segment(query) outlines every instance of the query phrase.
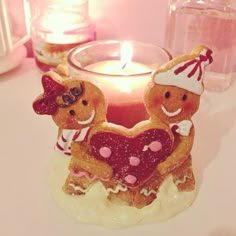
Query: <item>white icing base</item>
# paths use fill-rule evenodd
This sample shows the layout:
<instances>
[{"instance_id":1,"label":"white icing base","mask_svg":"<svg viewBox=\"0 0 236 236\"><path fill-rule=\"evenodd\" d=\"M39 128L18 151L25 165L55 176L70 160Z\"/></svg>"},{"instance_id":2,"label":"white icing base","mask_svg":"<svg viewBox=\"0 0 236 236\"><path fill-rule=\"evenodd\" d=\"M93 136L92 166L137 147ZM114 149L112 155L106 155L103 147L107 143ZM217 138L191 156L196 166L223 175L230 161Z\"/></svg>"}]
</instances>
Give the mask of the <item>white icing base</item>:
<instances>
[{"instance_id":1,"label":"white icing base","mask_svg":"<svg viewBox=\"0 0 236 236\"><path fill-rule=\"evenodd\" d=\"M76 196L68 195L62 191L62 187L69 172L68 167L70 159L59 153L56 151L51 160L50 167L50 173L49 180L52 188L52 192L55 199L59 206L63 208L67 213L75 218L82 223L96 224L111 228L120 228L138 224L159 222L167 219L182 211L191 205L195 198L196 193L195 191L189 192L179 192L173 181L171 176L166 179L162 185L155 201L154 201L149 205L141 209L136 209L138 208L128 206L118 202L115 203L107 200L108 193L101 183L94 184L88 191L86 195Z\"/></svg>"}]
</instances>

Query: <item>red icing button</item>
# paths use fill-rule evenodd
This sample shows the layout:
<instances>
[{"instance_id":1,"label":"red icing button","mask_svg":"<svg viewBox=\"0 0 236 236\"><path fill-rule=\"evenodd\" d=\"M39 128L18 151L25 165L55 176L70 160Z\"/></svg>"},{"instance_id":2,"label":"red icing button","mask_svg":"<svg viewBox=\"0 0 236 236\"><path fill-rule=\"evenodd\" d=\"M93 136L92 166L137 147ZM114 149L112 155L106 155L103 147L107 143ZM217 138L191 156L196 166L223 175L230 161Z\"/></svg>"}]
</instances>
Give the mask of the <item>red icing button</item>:
<instances>
[{"instance_id":1,"label":"red icing button","mask_svg":"<svg viewBox=\"0 0 236 236\"><path fill-rule=\"evenodd\" d=\"M176 132L179 127L176 123L175 125L173 125L171 129L173 133L177 133Z\"/></svg>"},{"instance_id":2,"label":"red icing button","mask_svg":"<svg viewBox=\"0 0 236 236\"><path fill-rule=\"evenodd\" d=\"M138 157L132 156L131 156L129 160L130 165L133 166L138 166L140 163L140 159Z\"/></svg>"},{"instance_id":3,"label":"red icing button","mask_svg":"<svg viewBox=\"0 0 236 236\"><path fill-rule=\"evenodd\" d=\"M105 158L109 158L111 156L112 152L110 148L106 147L101 147L99 151L100 155Z\"/></svg>"},{"instance_id":4,"label":"red icing button","mask_svg":"<svg viewBox=\"0 0 236 236\"><path fill-rule=\"evenodd\" d=\"M150 150L154 152L157 152L161 150L162 149L162 145L161 142L157 141L155 141L151 142L151 144L149 146Z\"/></svg>"}]
</instances>

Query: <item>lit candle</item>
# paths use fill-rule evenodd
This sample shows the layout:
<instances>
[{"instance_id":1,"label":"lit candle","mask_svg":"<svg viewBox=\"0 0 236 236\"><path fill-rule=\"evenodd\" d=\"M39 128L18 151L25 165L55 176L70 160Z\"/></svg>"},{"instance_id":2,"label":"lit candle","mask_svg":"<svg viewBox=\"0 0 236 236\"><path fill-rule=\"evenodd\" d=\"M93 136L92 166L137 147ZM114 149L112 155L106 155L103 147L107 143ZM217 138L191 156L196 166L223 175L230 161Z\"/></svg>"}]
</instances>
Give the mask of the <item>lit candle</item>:
<instances>
[{"instance_id":1,"label":"lit candle","mask_svg":"<svg viewBox=\"0 0 236 236\"><path fill-rule=\"evenodd\" d=\"M139 122L148 119L148 117L143 99L146 87L151 78L152 66L153 64L160 65L166 62L170 59L169 54L163 49L153 45L145 44L139 42L101 41L94 41L94 42L82 45L72 50L68 56L69 71L71 76L78 75L80 79L89 80L98 86L103 92L108 103L107 120L113 123L122 125L130 128Z\"/></svg>"},{"instance_id":2,"label":"lit candle","mask_svg":"<svg viewBox=\"0 0 236 236\"><path fill-rule=\"evenodd\" d=\"M120 60L111 60L101 61L90 65L85 68L86 70L107 75L111 75L111 78L99 78L99 81L94 80L94 82L99 84L105 95L109 106L108 107L107 119L111 122L123 125L127 127L131 127L141 120L147 119L147 114L143 102L143 96L144 90L150 78L151 69L147 66L143 64L136 62L132 61L133 50L132 46L129 42L125 42L121 47L120 56ZM134 78L132 80L132 75L141 75L144 74L144 77Z\"/></svg>"}]
</instances>

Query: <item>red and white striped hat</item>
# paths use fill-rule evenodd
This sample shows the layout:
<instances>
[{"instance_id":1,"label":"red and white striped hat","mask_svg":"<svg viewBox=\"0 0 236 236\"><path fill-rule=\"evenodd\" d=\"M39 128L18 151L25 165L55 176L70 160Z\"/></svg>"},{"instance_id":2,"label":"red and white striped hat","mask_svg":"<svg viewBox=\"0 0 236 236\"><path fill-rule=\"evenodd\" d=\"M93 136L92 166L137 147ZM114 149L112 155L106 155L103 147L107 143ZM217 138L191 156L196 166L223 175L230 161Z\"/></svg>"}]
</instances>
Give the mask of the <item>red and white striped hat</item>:
<instances>
[{"instance_id":1,"label":"red and white striped hat","mask_svg":"<svg viewBox=\"0 0 236 236\"><path fill-rule=\"evenodd\" d=\"M201 95L203 91L203 81L205 66L211 64L213 60L211 55L213 51L204 46L196 46L192 51L190 55L183 55L175 58L163 66L153 74L153 79L156 84L176 86L187 90L196 94Z\"/></svg>"}]
</instances>

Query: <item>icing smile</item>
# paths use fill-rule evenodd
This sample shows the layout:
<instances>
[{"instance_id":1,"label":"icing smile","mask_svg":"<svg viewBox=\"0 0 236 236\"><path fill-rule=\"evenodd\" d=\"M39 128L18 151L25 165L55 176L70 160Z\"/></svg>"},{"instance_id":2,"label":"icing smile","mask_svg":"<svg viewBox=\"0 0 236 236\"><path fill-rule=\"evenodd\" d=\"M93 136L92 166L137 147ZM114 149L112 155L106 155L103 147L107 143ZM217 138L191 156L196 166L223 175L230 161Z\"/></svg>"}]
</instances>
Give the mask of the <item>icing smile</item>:
<instances>
[{"instance_id":1,"label":"icing smile","mask_svg":"<svg viewBox=\"0 0 236 236\"><path fill-rule=\"evenodd\" d=\"M95 116L95 112L93 109L90 116L87 120L80 120L76 121L79 122L77 123L83 125L90 124L93 120Z\"/></svg>"},{"instance_id":2,"label":"icing smile","mask_svg":"<svg viewBox=\"0 0 236 236\"><path fill-rule=\"evenodd\" d=\"M167 117L172 117L177 115L181 113L180 112L183 110L180 108L176 110L177 111L171 112L167 111L165 107L162 105L161 104L161 108L165 115L169 116Z\"/></svg>"}]
</instances>

